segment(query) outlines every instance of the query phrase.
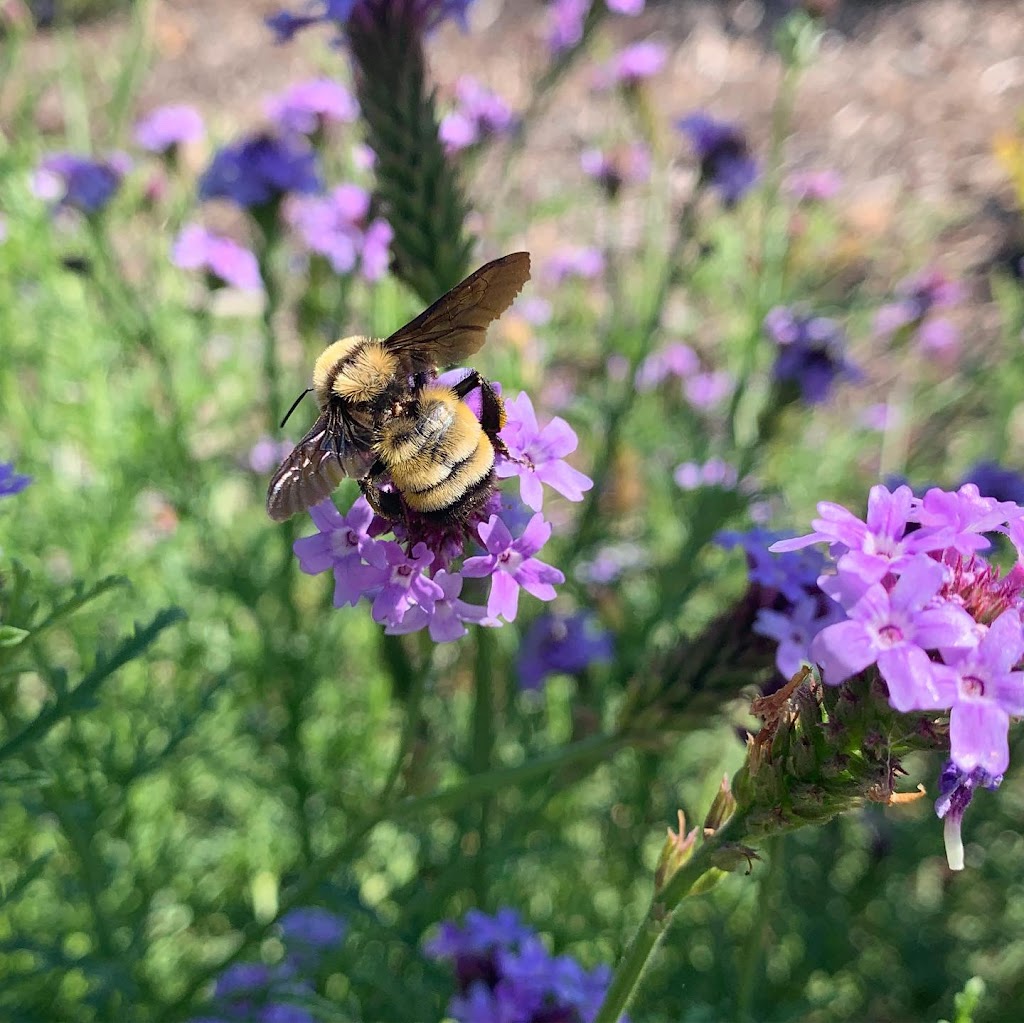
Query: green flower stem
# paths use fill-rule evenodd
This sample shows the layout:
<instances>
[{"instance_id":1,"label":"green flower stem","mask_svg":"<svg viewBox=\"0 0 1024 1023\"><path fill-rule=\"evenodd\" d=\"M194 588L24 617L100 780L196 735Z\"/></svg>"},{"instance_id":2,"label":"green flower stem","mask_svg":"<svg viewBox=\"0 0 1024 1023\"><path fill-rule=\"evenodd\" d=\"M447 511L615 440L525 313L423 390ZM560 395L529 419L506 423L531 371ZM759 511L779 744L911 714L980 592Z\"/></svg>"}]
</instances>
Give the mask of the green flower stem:
<instances>
[{"instance_id":1,"label":"green flower stem","mask_svg":"<svg viewBox=\"0 0 1024 1023\"><path fill-rule=\"evenodd\" d=\"M471 771L475 775L483 775L491 768L496 737L495 716L495 676L494 639L488 629L476 629L476 646L475 695L472 717L472 738L470 760ZM486 870L488 831L491 817L492 801L488 795L480 800L478 816L474 824L478 834L478 844L473 871L473 886L476 896L476 905L485 906L487 893Z\"/></svg>"},{"instance_id":2,"label":"green flower stem","mask_svg":"<svg viewBox=\"0 0 1024 1023\"><path fill-rule=\"evenodd\" d=\"M714 868L714 855L726 845L741 838L746 819L738 812L722 827L698 844L691 857L676 873L660 893L656 892L646 915L629 944L616 970L603 1003L592 1023L616 1023L627 1008L639 989L645 972L655 951L668 929L678 905L705 873Z\"/></svg>"}]
</instances>

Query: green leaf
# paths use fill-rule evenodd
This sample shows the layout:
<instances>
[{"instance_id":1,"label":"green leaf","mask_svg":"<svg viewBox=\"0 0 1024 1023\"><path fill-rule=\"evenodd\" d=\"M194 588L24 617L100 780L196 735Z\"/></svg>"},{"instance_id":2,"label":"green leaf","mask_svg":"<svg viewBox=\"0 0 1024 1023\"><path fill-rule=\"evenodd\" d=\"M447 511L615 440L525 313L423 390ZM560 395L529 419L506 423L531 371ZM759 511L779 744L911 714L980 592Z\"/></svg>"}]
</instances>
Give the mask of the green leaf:
<instances>
[{"instance_id":1,"label":"green leaf","mask_svg":"<svg viewBox=\"0 0 1024 1023\"><path fill-rule=\"evenodd\" d=\"M0 648L11 647L17 646L25 640L30 634L28 630L23 629L7 625L0 625Z\"/></svg>"}]
</instances>

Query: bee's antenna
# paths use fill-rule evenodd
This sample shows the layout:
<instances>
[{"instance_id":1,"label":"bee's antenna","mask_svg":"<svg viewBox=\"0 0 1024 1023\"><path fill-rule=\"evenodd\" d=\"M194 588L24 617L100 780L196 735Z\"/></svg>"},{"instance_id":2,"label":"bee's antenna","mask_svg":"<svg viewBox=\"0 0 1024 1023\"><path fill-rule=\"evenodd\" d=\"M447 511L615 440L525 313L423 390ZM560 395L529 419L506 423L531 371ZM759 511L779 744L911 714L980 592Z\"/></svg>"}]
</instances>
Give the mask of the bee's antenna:
<instances>
[{"instance_id":1,"label":"bee's antenna","mask_svg":"<svg viewBox=\"0 0 1024 1023\"><path fill-rule=\"evenodd\" d=\"M279 426L283 428L293 412L303 399L314 388L306 388L295 400L282 420Z\"/></svg>"}]
</instances>

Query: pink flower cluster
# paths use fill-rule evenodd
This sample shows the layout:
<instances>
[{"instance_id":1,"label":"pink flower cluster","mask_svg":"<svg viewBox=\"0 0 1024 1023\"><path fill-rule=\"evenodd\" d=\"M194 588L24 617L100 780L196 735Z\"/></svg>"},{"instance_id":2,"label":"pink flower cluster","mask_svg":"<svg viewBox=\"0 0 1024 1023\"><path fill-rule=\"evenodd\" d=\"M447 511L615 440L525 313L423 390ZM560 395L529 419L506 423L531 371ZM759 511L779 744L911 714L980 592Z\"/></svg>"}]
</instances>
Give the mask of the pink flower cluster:
<instances>
[{"instance_id":1,"label":"pink flower cluster","mask_svg":"<svg viewBox=\"0 0 1024 1023\"><path fill-rule=\"evenodd\" d=\"M824 624L810 639L805 658L820 665L825 683L836 685L874 665L887 686L890 704L898 711L942 711L950 713L950 762L961 777L992 788L1009 764L1008 730L1011 717L1024 715L1024 530L1024 506L983 496L973 483L952 492L933 487L920 499L905 485L891 492L881 484L871 489L865 521L838 504L820 502L812 534L772 544L772 552L793 551L815 543L829 543L835 570L819 577L818 586L843 610L842 620ZM1017 552L1016 562L1006 573L982 555L992 547L990 535L1005 534ZM955 829L946 829L951 865L958 859L959 819Z\"/></svg>"},{"instance_id":2,"label":"pink flower cluster","mask_svg":"<svg viewBox=\"0 0 1024 1023\"><path fill-rule=\"evenodd\" d=\"M310 510L317 534L297 540L294 549L303 571L312 574L331 570L335 578L334 606L338 607L369 601L373 618L390 634L403 634L427 629L434 642L450 642L465 636L467 623L494 626L516 619L520 589L545 602L555 599L555 586L565 581L561 571L535 557L553 531L541 512L544 484L577 502L593 482L562 460L577 447L577 437L567 423L557 417L541 428L529 397L524 393L506 403L509 418L501 434L511 457L497 456L497 478L519 477L522 501L497 493L456 533L429 528L411 518L404 522L392 522L375 515L365 498L359 497L344 516L329 499ZM464 579L490 579L486 605L473 604L461 599ZM481 551L465 558L466 540L478 542ZM439 379L450 383L458 374L446 374Z\"/></svg>"}]
</instances>

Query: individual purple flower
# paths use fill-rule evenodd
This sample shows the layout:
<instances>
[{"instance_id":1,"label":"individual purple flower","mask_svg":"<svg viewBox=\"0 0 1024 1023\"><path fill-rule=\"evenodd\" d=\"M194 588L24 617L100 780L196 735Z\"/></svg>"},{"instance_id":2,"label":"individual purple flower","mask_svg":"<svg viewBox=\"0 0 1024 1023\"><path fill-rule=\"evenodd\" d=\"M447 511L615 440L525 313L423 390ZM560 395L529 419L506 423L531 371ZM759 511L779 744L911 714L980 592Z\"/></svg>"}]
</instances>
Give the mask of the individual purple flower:
<instances>
[{"instance_id":1,"label":"individual purple flower","mask_svg":"<svg viewBox=\"0 0 1024 1023\"><path fill-rule=\"evenodd\" d=\"M935 813L944 823L944 841L949 869L956 871L964 869L964 852L961 834L962 818L972 800L975 789L981 787L994 791L1002 784L1002 774L992 775L978 766L966 772L951 760L944 766L939 779L939 796L935 803Z\"/></svg>"},{"instance_id":2,"label":"individual purple flower","mask_svg":"<svg viewBox=\"0 0 1024 1023\"><path fill-rule=\"evenodd\" d=\"M214 1000L233 1018L243 1017L257 1011L265 1004L273 978L271 971L265 964L241 962L232 964L216 979L214 990Z\"/></svg>"},{"instance_id":3,"label":"individual purple flower","mask_svg":"<svg viewBox=\"0 0 1024 1023\"><path fill-rule=\"evenodd\" d=\"M855 380L860 378L860 371L845 357L846 337L838 322L828 318L812 315L785 307L776 307L767 314L764 321L765 332L778 346L778 353L773 371L775 379L781 383L796 386L803 401L808 404L819 403L827 399L835 381L840 378Z\"/></svg>"},{"instance_id":4,"label":"individual purple flower","mask_svg":"<svg viewBox=\"0 0 1024 1023\"><path fill-rule=\"evenodd\" d=\"M580 581L590 585L606 586L616 581L628 570L644 570L649 566L650 559L645 550L637 544L623 542L603 545L596 550L592 559L577 563L575 575Z\"/></svg>"},{"instance_id":5,"label":"individual purple flower","mask_svg":"<svg viewBox=\"0 0 1024 1023\"><path fill-rule=\"evenodd\" d=\"M220 149L198 183L200 199L226 198L245 208L261 207L278 202L287 194L318 192L321 187L314 150L294 136L288 138L265 133L247 137L236 144Z\"/></svg>"},{"instance_id":6,"label":"individual purple flower","mask_svg":"<svg viewBox=\"0 0 1024 1023\"><path fill-rule=\"evenodd\" d=\"M1006 501L1024 505L1024 476L1016 470L1004 467L993 461L984 460L975 464L964 476L963 483L973 483L982 495L1001 501Z\"/></svg>"},{"instance_id":7,"label":"individual purple flower","mask_svg":"<svg viewBox=\"0 0 1024 1023\"><path fill-rule=\"evenodd\" d=\"M156 108L138 122L135 127L134 137L137 144L145 150L159 154L171 154L181 145L201 139L205 131L201 115L194 107L187 105L167 105Z\"/></svg>"},{"instance_id":8,"label":"individual purple flower","mask_svg":"<svg viewBox=\"0 0 1024 1023\"><path fill-rule=\"evenodd\" d=\"M338 946L344 938L347 928L345 921L337 915L319 907L298 907L287 912L280 920L280 927L286 945L296 944L311 949L330 949Z\"/></svg>"},{"instance_id":9,"label":"individual purple flower","mask_svg":"<svg viewBox=\"0 0 1024 1023\"><path fill-rule=\"evenodd\" d=\"M428 615L433 613L436 602L446 596L442 587L425 573L436 558L425 543L417 543L408 555L394 541L380 541L367 551L366 556L372 566L382 571L381 587L372 601L372 616L375 622L389 626L400 625L407 611L414 606L420 606Z\"/></svg>"},{"instance_id":10,"label":"individual purple flower","mask_svg":"<svg viewBox=\"0 0 1024 1023\"><path fill-rule=\"evenodd\" d=\"M795 172L786 179L785 189L797 202L808 203L823 203L834 197L842 187L842 178L833 170L823 170Z\"/></svg>"},{"instance_id":11,"label":"individual purple flower","mask_svg":"<svg viewBox=\"0 0 1024 1023\"><path fill-rule=\"evenodd\" d=\"M515 119L509 107L497 94L483 86L476 78L463 74L456 82L456 108L442 119L439 128L439 135L448 153L452 153L467 148L493 136L506 133L514 127Z\"/></svg>"},{"instance_id":12,"label":"individual purple flower","mask_svg":"<svg viewBox=\"0 0 1024 1023\"><path fill-rule=\"evenodd\" d=\"M319 533L295 540L293 547L302 571L308 574L317 574L333 569L335 580L334 607L356 606L360 598L383 583L383 566L378 563L371 565L365 559L374 549L377 543L373 536L374 514L366 499L361 497L355 501L347 514L343 516L329 499L310 508L310 514Z\"/></svg>"},{"instance_id":13,"label":"individual purple flower","mask_svg":"<svg viewBox=\"0 0 1024 1023\"><path fill-rule=\"evenodd\" d=\"M557 569L533 557L551 536L551 527L539 513L534 515L519 538L514 539L506 524L495 514L477 528L488 554L469 558L463 563L462 574L467 578L491 577L491 587L487 607L488 616L492 618L503 617L509 622L514 621L517 613L519 592L521 588L540 600L549 601L555 598L554 584L564 583L564 575Z\"/></svg>"},{"instance_id":14,"label":"individual purple flower","mask_svg":"<svg viewBox=\"0 0 1024 1023\"><path fill-rule=\"evenodd\" d=\"M733 205L751 189L758 177L758 166L749 153L747 141L741 129L730 123L716 120L700 111L678 121L676 126L689 137L700 165L700 180L717 190L723 202L728 206Z\"/></svg>"},{"instance_id":15,"label":"individual purple flower","mask_svg":"<svg viewBox=\"0 0 1024 1023\"><path fill-rule=\"evenodd\" d=\"M171 261L180 268L204 270L212 288L226 285L243 290L262 290L262 282L256 256L250 251L229 238L216 235L196 223L183 228L172 246Z\"/></svg>"},{"instance_id":16,"label":"individual purple flower","mask_svg":"<svg viewBox=\"0 0 1024 1023\"><path fill-rule=\"evenodd\" d=\"M961 286L933 267L897 284L895 301L880 307L875 316L875 331L881 338L890 338L898 332L905 330L916 336L919 346L933 354L947 355L955 352L959 344L959 333L951 322L934 313L953 307L961 301L963 293Z\"/></svg>"},{"instance_id":17,"label":"individual purple flower","mask_svg":"<svg viewBox=\"0 0 1024 1023\"><path fill-rule=\"evenodd\" d=\"M286 218L310 250L326 258L336 273L349 274L358 266L363 277L369 281L379 280L387 270L389 248L393 232L389 224L381 219L369 220L370 196L366 190L355 184L343 184L333 189L327 196L295 198L286 209Z\"/></svg>"},{"instance_id":18,"label":"individual purple flower","mask_svg":"<svg viewBox=\"0 0 1024 1023\"><path fill-rule=\"evenodd\" d=\"M927 529L937 532L942 537L944 546L964 555L989 548L991 543L984 534L1004 530L1010 523L1024 516L1024 508L1011 501L1000 502L990 497L982 497L977 486L968 482L952 493L938 488L930 488L916 504L914 519Z\"/></svg>"},{"instance_id":19,"label":"individual purple flower","mask_svg":"<svg viewBox=\"0 0 1024 1023\"><path fill-rule=\"evenodd\" d=\"M947 577L947 568L923 555L907 566L890 591L879 583L872 584L848 611L848 620L831 625L818 633L811 645L811 654L821 668L826 684L837 685L876 662L888 686L890 704L900 712L918 709L943 709L943 680L926 650L972 647L978 640L976 623L963 609L951 603L932 604Z\"/></svg>"},{"instance_id":20,"label":"individual purple flower","mask_svg":"<svg viewBox=\"0 0 1024 1023\"><path fill-rule=\"evenodd\" d=\"M540 428L531 400L524 391L515 398L504 402L508 419L500 435L508 450L510 457L497 459L495 470L499 478L519 477L521 498L533 511L540 511L543 503L542 484L546 484L571 501L583 500L583 493L593 487L593 481L564 461L564 457L574 451L578 444L578 437L566 421L557 416Z\"/></svg>"},{"instance_id":21,"label":"individual purple flower","mask_svg":"<svg viewBox=\"0 0 1024 1023\"><path fill-rule=\"evenodd\" d=\"M549 258L545 267L545 273L555 286L574 276L584 279L595 279L604 272L604 258L600 250L592 247L566 247L555 253Z\"/></svg>"},{"instance_id":22,"label":"individual purple flower","mask_svg":"<svg viewBox=\"0 0 1024 1023\"><path fill-rule=\"evenodd\" d=\"M620 14L631 16L635 16L643 12L645 5L645 0L604 0L609 11Z\"/></svg>"},{"instance_id":23,"label":"individual purple flower","mask_svg":"<svg viewBox=\"0 0 1024 1023\"><path fill-rule=\"evenodd\" d=\"M950 755L953 762L966 773L980 768L989 775L1003 774L1009 763L1008 730L1011 716L1024 716L1024 672L1013 670L1024 656L1024 631L1019 608L1008 608L991 624L976 646L966 649L953 649L942 651L946 667L935 670L939 707L950 708Z\"/></svg>"},{"instance_id":24,"label":"individual purple flower","mask_svg":"<svg viewBox=\"0 0 1024 1023\"><path fill-rule=\"evenodd\" d=\"M607 662L613 655L614 646L611 635L599 625L591 613L579 612L569 615L546 611L531 624L520 645L517 672L520 689L539 690L549 675L558 674L580 675L593 664Z\"/></svg>"},{"instance_id":25,"label":"individual purple flower","mask_svg":"<svg viewBox=\"0 0 1024 1023\"><path fill-rule=\"evenodd\" d=\"M691 347L681 342L673 342L647 356L638 368L635 380L638 391L649 391L670 377L685 379L697 373L700 368L700 359Z\"/></svg>"},{"instance_id":26,"label":"individual purple flower","mask_svg":"<svg viewBox=\"0 0 1024 1023\"><path fill-rule=\"evenodd\" d=\"M293 442L278 440L263 434L250 448L246 461L248 468L254 473L261 475L270 474L294 448Z\"/></svg>"},{"instance_id":27,"label":"individual purple flower","mask_svg":"<svg viewBox=\"0 0 1024 1023\"><path fill-rule=\"evenodd\" d=\"M336 81L324 77L293 84L281 94L267 100L265 107L268 118L284 133L292 132L308 136L319 134L329 123L352 123L358 118L359 110L356 100L346 88Z\"/></svg>"},{"instance_id":28,"label":"individual purple flower","mask_svg":"<svg viewBox=\"0 0 1024 1023\"><path fill-rule=\"evenodd\" d=\"M92 159L65 152L50 155L41 161L33 182L34 192L41 198L55 200L58 207L74 209L88 215L100 213L115 196L130 165L130 160L121 153L105 159Z\"/></svg>"},{"instance_id":29,"label":"individual purple flower","mask_svg":"<svg viewBox=\"0 0 1024 1023\"><path fill-rule=\"evenodd\" d=\"M632 143L606 152L596 148L585 149L580 156L580 164L583 171L603 188L609 198L614 199L625 185L643 184L650 179L652 162L650 148L641 143Z\"/></svg>"},{"instance_id":30,"label":"individual purple flower","mask_svg":"<svg viewBox=\"0 0 1024 1023\"><path fill-rule=\"evenodd\" d=\"M308 1011L297 1005L286 1003L272 1003L264 1008L259 1015L259 1023L318 1023L317 1019Z\"/></svg>"},{"instance_id":31,"label":"individual purple flower","mask_svg":"<svg viewBox=\"0 0 1024 1023\"><path fill-rule=\"evenodd\" d=\"M407 634L428 628L431 639L436 643L454 642L467 634L465 623L484 625L497 625L501 623L489 619L486 608L459 599L463 584L462 575L441 569L437 571L432 580L442 590L442 595L437 597L431 611L421 604L408 608L400 623L388 625L385 631L389 634Z\"/></svg>"},{"instance_id":32,"label":"individual purple flower","mask_svg":"<svg viewBox=\"0 0 1024 1023\"><path fill-rule=\"evenodd\" d=\"M551 0L548 6L548 45L555 54L571 49L582 41L585 19L594 0ZM605 0L605 4L609 12L628 15L635 15L643 12L645 0Z\"/></svg>"},{"instance_id":33,"label":"individual purple flower","mask_svg":"<svg viewBox=\"0 0 1024 1023\"><path fill-rule=\"evenodd\" d=\"M659 73L665 66L668 56L667 46L652 40L645 40L625 47L603 67L595 73L594 83L597 88L606 89L616 86L635 87L641 82Z\"/></svg>"},{"instance_id":34,"label":"individual purple flower","mask_svg":"<svg viewBox=\"0 0 1024 1023\"><path fill-rule=\"evenodd\" d=\"M0 462L0 498L13 496L24 490L32 481L32 476L22 475L15 472L13 463Z\"/></svg>"}]
</instances>

